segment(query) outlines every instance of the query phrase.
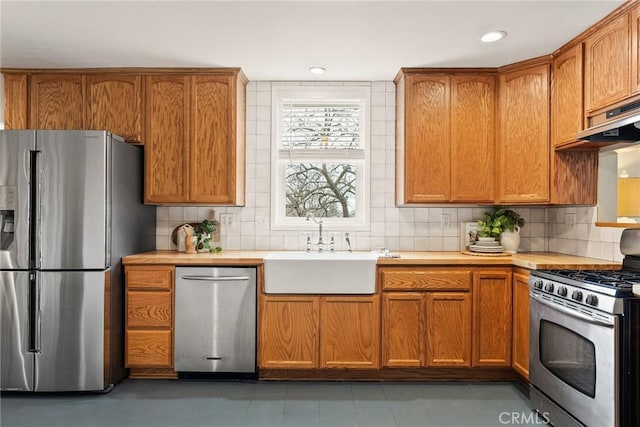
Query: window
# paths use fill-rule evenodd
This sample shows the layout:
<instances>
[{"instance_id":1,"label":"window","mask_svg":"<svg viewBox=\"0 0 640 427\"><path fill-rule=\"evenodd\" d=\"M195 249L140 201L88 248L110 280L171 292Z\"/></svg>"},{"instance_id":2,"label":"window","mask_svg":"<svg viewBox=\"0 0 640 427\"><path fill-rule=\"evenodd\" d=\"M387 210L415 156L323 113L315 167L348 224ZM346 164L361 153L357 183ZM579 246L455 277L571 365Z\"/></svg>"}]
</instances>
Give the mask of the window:
<instances>
[{"instance_id":1,"label":"window","mask_svg":"<svg viewBox=\"0 0 640 427\"><path fill-rule=\"evenodd\" d=\"M368 226L368 172L368 140L369 130L368 117L370 93L369 88L346 88L332 89L321 87L302 89L282 86L273 90L272 187L272 229L286 229L316 226L306 221L307 214L312 214L317 218L322 218L325 225L330 229L365 230Z\"/></svg>"}]
</instances>

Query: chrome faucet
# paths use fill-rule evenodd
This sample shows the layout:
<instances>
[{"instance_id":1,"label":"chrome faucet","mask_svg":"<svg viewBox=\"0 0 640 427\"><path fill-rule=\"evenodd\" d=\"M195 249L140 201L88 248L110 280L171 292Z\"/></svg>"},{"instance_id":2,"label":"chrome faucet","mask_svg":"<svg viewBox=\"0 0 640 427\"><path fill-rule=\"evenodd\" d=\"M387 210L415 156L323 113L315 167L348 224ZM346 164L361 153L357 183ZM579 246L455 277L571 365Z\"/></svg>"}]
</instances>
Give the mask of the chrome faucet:
<instances>
[{"instance_id":1,"label":"chrome faucet","mask_svg":"<svg viewBox=\"0 0 640 427\"><path fill-rule=\"evenodd\" d=\"M349 233L347 232L345 232L345 240L348 248L348 252L352 252L351 241L350 243Z\"/></svg>"},{"instance_id":2,"label":"chrome faucet","mask_svg":"<svg viewBox=\"0 0 640 427\"><path fill-rule=\"evenodd\" d=\"M306 220L309 221L310 219L314 221L319 227L319 238L317 243L318 247L318 251L321 252L323 251L323 245L326 245L323 241L323 223L322 219L318 219L312 214L314 213L309 212L306 216ZM310 249L310 236L307 240L307 251L311 250ZM333 251L333 245L331 245L331 251Z\"/></svg>"}]
</instances>

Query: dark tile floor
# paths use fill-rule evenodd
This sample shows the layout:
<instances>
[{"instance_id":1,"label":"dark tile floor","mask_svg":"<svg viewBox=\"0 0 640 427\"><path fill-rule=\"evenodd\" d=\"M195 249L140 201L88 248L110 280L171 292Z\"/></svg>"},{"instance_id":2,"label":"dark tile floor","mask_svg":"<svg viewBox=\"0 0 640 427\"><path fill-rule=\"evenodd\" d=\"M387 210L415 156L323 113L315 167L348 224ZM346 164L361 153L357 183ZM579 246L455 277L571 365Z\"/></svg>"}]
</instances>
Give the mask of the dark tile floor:
<instances>
[{"instance_id":1,"label":"dark tile floor","mask_svg":"<svg viewBox=\"0 0 640 427\"><path fill-rule=\"evenodd\" d=\"M5 427L62 426L66 427L129 426L170 427L285 426L298 427L315 426L410 427L443 426L447 427L484 426L530 426L544 424L537 420L521 387L510 383L390 383L368 382L248 382L189 380L172 381L156 380L125 380L107 394L49 394L45 395L3 394L0 399L0 426Z\"/></svg>"}]
</instances>

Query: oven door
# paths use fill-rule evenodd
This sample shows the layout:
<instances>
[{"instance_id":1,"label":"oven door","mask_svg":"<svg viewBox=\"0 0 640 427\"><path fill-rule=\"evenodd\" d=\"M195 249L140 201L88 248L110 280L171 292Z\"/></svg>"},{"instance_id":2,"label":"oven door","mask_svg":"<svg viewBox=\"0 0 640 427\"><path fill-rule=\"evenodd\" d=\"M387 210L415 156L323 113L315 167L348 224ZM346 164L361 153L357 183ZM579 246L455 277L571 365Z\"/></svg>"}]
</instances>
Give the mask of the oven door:
<instances>
[{"instance_id":1,"label":"oven door","mask_svg":"<svg viewBox=\"0 0 640 427\"><path fill-rule=\"evenodd\" d=\"M588 314L554 303L555 298L531 291L530 310L531 329L530 340L531 349L530 358L530 383L583 424L591 426L619 426L618 393L619 387L617 374L619 355L618 333L619 321L618 317L604 314Z\"/></svg>"}]
</instances>

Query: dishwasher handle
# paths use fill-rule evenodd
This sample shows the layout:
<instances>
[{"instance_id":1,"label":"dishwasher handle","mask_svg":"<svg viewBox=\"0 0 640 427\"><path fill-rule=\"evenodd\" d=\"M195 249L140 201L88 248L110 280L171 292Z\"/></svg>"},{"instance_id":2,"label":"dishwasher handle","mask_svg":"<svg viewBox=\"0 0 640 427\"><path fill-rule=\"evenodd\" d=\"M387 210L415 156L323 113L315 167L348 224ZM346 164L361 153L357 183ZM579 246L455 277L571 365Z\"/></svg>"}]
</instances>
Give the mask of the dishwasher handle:
<instances>
[{"instance_id":1,"label":"dishwasher handle","mask_svg":"<svg viewBox=\"0 0 640 427\"><path fill-rule=\"evenodd\" d=\"M187 275L184 275L179 278L186 280L197 281L248 281L251 279L247 276L223 276L219 277L213 276L188 275Z\"/></svg>"}]
</instances>

